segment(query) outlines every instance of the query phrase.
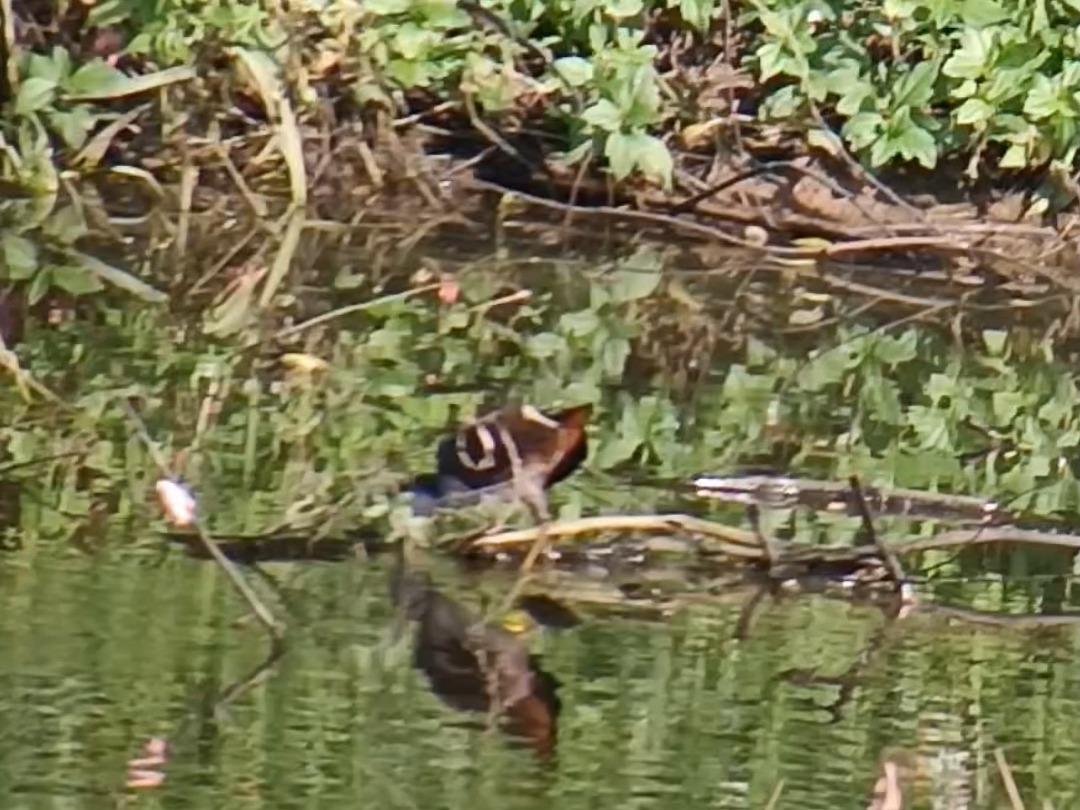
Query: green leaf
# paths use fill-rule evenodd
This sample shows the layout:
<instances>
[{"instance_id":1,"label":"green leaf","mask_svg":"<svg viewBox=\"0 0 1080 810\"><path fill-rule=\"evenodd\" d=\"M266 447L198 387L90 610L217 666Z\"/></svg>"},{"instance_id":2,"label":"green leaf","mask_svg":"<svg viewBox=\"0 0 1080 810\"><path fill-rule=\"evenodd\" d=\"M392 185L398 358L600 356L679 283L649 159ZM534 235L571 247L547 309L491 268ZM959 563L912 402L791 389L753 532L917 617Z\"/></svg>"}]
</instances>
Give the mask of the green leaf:
<instances>
[{"instance_id":1,"label":"green leaf","mask_svg":"<svg viewBox=\"0 0 1080 810\"><path fill-rule=\"evenodd\" d=\"M895 337L886 334L878 335L873 344L873 354L882 364L892 367L913 360L917 354L918 332L909 329L899 336Z\"/></svg>"},{"instance_id":2,"label":"green leaf","mask_svg":"<svg viewBox=\"0 0 1080 810\"><path fill-rule=\"evenodd\" d=\"M857 151L864 149L879 138L884 119L879 113L867 111L855 114L843 125L842 133L850 145Z\"/></svg>"},{"instance_id":3,"label":"green leaf","mask_svg":"<svg viewBox=\"0 0 1080 810\"><path fill-rule=\"evenodd\" d=\"M638 250L633 257L621 263L612 275L608 289L611 301L617 303L627 302L642 299L652 294L658 286L662 277L662 259L652 248L644 247Z\"/></svg>"},{"instance_id":4,"label":"green leaf","mask_svg":"<svg viewBox=\"0 0 1080 810\"><path fill-rule=\"evenodd\" d=\"M566 83L573 87L580 87L593 80L595 70L593 64L589 61L580 57L572 56L556 59L553 64L554 71L559 74Z\"/></svg>"},{"instance_id":5,"label":"green leaf","mask_svg":"<svg viewBox=\"0 0 1080 810\"><path fill-rule=\"evenodd\" d=\"M397 52L404 58L408 60L418 60L427 55L429 46L434 45L438 38L435 32L419 26L414 23L408 22L396 29L396 35L393 40Z\"/></svg>"},{"instance_id":6,"label":"green leaf","mask_svg":"<svg viewBox=\"0 0 1080 810\"><path fill-rule=\"evenodd\" d=\"M552 357L564 351L567 347L565 339L559 335L548 332L530 336L525 343L525 350L528 355L537 359L544 359Z\"/></svg>"},{"instance_id":7,"label":"green leaf","mask_svg":"<svg viewBox=\"0 0 1080 810\"><path fill-rule=\"evenodd\" d=\"M932 169L937 163L937 148L933 136L926 130L916 124L912 123L901 132L899 136L892 139L892 143L896 151L906 159L918 161L924 168Z\"/></svg>"},{"instance_id":8,"label":"green leaf","mask_svg":"<svg viewBox=\"0 0 1080 810\"><path fill-rule=\"evenodd\" d=\"M113 79L106 83L100 70L82 80L88 83L93 78L100 83L94 88L79 92L72 88L67 89L66 98L70 101L102 101L113 100L156 90L169 85L194 79L197 75L195 68L188 66L176 66L150 73L128 76L119 71L113 71Z\"/></svg>"},{"instance_id":9,"label":"green leaf","mask_svg":"<svg viewBox=\"0 0 1080 810\"><path fill-rule=\"evenodd\" d=\"M1010 168L1023 169L1027 164L1027 148L1025 144L1015 143L1008 147L998 164L1000 168Z\"/></svg>"},{"instance_id":10,"label":"green leaf","mask_svg":"<svg viewBox=\"0 0 1080 810\"><path fill-rule=\"evenodd\" d=\"M636 166L637 158L635 147L636 143L635 136L613 131L608 137L605 143L604 155L608 160L612 172L616 180L621 180L629 176Z\"/></svg>"},{"instance_id":11,"label":"green leaf","mask_svg":"<svg viewBox=\"0 0 1080 810\"><path fill-rule=\"evenodd\" d=\"M605 342L603 348L601 357L604 374L610 378L621 378L624 370L626 361L630 353L630 342L623 338L614 338Z\"/></svg>"},{"instance_id":12,"label":"green leaf","mask_svg":"<svg viewBox=\"0 0 1080 810\"><path fill-rule=\"evenodd\" d=\"M954 114L958 124L965 125L984 124L992 118L995 112L995 108L980 98L969 98L956 110Z\"/></svg>"},{"instance_id":13,"label":"green leaf","mask_svg":"<svg viewBox=\"0 0 1080 810\"><path fill-rule=\"evenodd\" d=\"M51 269L52 283L63 290L74 296L78 296L100 291L104 286L101 280L84 269L70 266L53 266Z\"/></svg>"},{"instance_id":14,"label":"green leaf","mask_svg":"<svg viewBox=\"0 0 1080 810\"><path fill-rule=\"evenodd\" d=\"M710 0L679 0L678 4L680 15L685 22L699 31L704 32L708 30L714 10L714 3Z\"/></svg>"},{"instance_id":15,"label":"green leaf","mask_svg":"<svg viewBox=\"0 0 1080 810\"><path fill-rule=\"evenodd\" d=\"M992 399L992 408L994 416L994 424L998 426L1006 426L1012 423L1026 399L1024 393L1009 391L994 392Z\"/></svg>"},{"instance_id":16,"label":"green leaf","mask_svg":"<svg viewBox=\"0 0 1080 810\"><path fill-rule=\"evenodd\" d=\"M609 469L631 458L640 445L640 441L632 437L620 436L602 442L595 456L595 465L602 470Z\"/></svg>"},{"instance_id":17,"label":"green leaf","mask_svg":"<svg viewBox=\"0 0 1080 810\"><path fill-rule=\"evenodd\" d=\"M594 128L610 132L617 132L622 126L622 113L616 105L607 99L601 99L582 112L581 118L585 123Z\"/></svg>"},{"instance_id":18,"label":"green leaf","mask_svg":"<svg viewBox=\"0 0 1080 810\"><path fill-rule=\"evenodd\" d=\"M605 155L616 179L620 180L626 177L637 167L648 177L659 181L666 187L670 185L673 163L672 157L665 144L655 137L642 133L623 133L618 132L610 134L605 144Z\"/></svg>"},{"instance_id":19,"label":"green leaf","mask_svg":"<svg viewBox=\"0 0 1080 810\"><path fill-rule=\"evenodd\" d=\"M759 64L760 80L763 82L784 71L787 61L787 56L780 42L768 42L757 49L756 54Z\"/></svg>"},{"instance_id":20,"label":"green leaf","mask_svg":"<svg viewBox=\"0 0 1080 810\"><path fill-rule=\"evenodd\" d=\"M0 236L0 255L5 277L12 280L20 280L30 278L38 268L38 251L35 243L11 231L1 231Z\"/></svg>"},{"instance_id":21,"label":"green leaf","mask_svg":"<svg viewBox=\"0 0 1080 810\"><path fill-rule=\"evenodd\" d=\"M898 386L892 381L874 374L868 376L860 390L862 401L866 404L869 417L879 423L892 426L903 426L903 414Z\"/></svg>"},{"instance_id":22,"label":"green leaf","mask_svg":"<svg viewBox=\"0 0 1080 810\"><path fill-rule=\"evenodd\" d=\"M26 73L27 78L39 78L49 80L59 85L69 73L71 66L69 53L62 47L55 45L50 55L31 53L27 62Z\"/></svg>"},{"instance_id":23,"label":"green leaf","mask_svg":"<svg viewBox=\"0 0 1080 810\"><path fill-rule=\"evenodd\" d=\"M670 188L673 171L673 158L666 145L658 138L648 135L639 135L638 140L636 161L640 170L648 177L661 183L664 188Z\"/></svg>"},{"instance_id":24,"label":"green leaf","mask_svg":"<svg viewBox=\"0 0 1080 810\"><path fill-rule=\"evenodd\" d=\"M966 25L978 28L992 25L1012 18L1013 12L1007 10L1001 5L991 0L964 0L960 9L960 15Z\"/></svg>"},{"instance_id":25,"label":"green leaf","mask_svg":"<svg viewBox=\"0 0 1080 810\"><path fill-rule=\"evenodd\" d=\"M848 358L845 352L840 350L825 350L810 359L808 363L802 366L797 373L796 380L801 389L810 392L816 392L842 381L846 374Z\"/></svg>"},{"instance_id":26,"label":"green leaf","mask_svg":"<svg viewBox=\"0 0 1080 810\"><path fill-rule=\"evenodd\" d=\"M100 59L95 59L83 65L77 70L61 85L64 90L74 95L84 94L89 95L110 91L114 86L126 79L126 75Z\"/></svg>"},{"instance_id":27,"label":"green leaf","mask_svg":"<svg viewBox=\"0 0 1080 810\"><path fill-rule=\"evenodd\" d=\"M411 4L411 0L365 0L364 6L364 10L374 15L380 15L385 16L406 13L410 8Z\"/></svg>"},{"instance_id":28,"label":"green leaf","mask_svg":"<svg viewBox=\"0 0 1080 810\"><path fill-rule=\"evenodd\" d=\"M815 128L809 130L806 134L808 144L812 147L820 149L830 155L835 156L842 154L842 145L836 135L832 131Z\"/></svg>"},{"instance_id":29,"label":"green leaf","mask_svg":"<svg viewBox=\"0 0 1080 810\"><path fill-rule=\"evenodd\" d=\"M592 309L585 309L580 311L565 313L559 319L560 330L579 337L587 337L597 331L600 326L600 320L596 312Z\"/></svg>"},{"instance_id":30,"label":"green leaf","mask_svg":"<svg viewBox=\"0 0 1080 810\"><path fill-rule=\"evenodd\" d=\"M37 303L46 295L50 288L51 284L51 275L48 268L43 268L35 274L29 286L27 297L28 303L32 306Z\"/></svg>"},{"instance_id":31,"label":"green leaf","mask_svg":"<svg viewBox=\"0 0 1080 810\"><path fill-rule=\"evenodd\" d=\"M980 79L987 71L991 63L991 54L994 43L994 29L965 28L961 33L960 46L943 65L942 72L951 78L970 79Z\"/></svg>"},{"instance_id":32,"label":"green leaf","mask_svg":"<svg viewBox=\"0 0 1080 810\"><path fill-rule=\"evenodd\" d=\"M57 242L69 245L88 234L89 230L86 224L83 214L83 209L79 206L72 204L56 209L45 223L42 229L46 235Z\"/></svg>"},{"instance_id":33,"label":"green leaf","mask_svg":"<svg viewBox=\"0 0 1080 810\"><path fill-rule=\"evenodd\" d=\"M865 100L874 96L874 88L868 82L854 81L847 85L846 91L837 91L841 96L836 105L836 109L840 114L850 117L858 113L861 109Z\"/></svg>"},{"instance_id":34,"label":"green leaf","mask_svg":"<svg viewBox=\"0 0 1080 810\"><path fill-rule=\"evenodd\" d=\"M895 87L895 92L891 106L895 110L904 107L919 108L923 107L931 100L939 69L937 62L933 61L918 62L907 74L901 76Z\"/></svg>"},{"instance_id":35,"label":"green leaf","mask_svg":"<svg viewBox=\"0 0 1080 810\"><path fill-rule=\"evenodd\" d=\"M15 104L15 114L25 116L42 109L51 104L53 100L57 86L56 82L50 79L35 77L24 80L19 89Z\"/></svg>"},{"instance_id":36,"label":"green leaf","mask_svg":"<svg viewBox=\"0 0 1080 810\"><path fill-rule=\"evenodd\" d=\"M47 114L49 124L61 137L68 146L73 149L81 149L85 143L88 135L98 121L86 105L78 105L66 111L51 110Z\"/></svg>"},{"instance_id":37,"label":"green leaf","mask_svg":"<svg viewBox=\"0 0 1080 810\"><path fill-rule=\"evenodd\" d=\"M948 375L940 373L932 373L925 387L925 392L931 403L936 404L947 397L952 398L956 393L957 387L955 379Z\"/></svg>"},{"instance_id":38,"label":"green leaf","mask_svg":"<svg viewBox=\"0 0 1080 810\"><path fill-rule=\"evenodd\" d=\"M601 6L607 15L616 19L621 19L635 16L641 13L643 6L643 0L606 0Z\"/></svg>"},{"instance_id":39,"label":"green leaf","mask_svg":"<svg viewBox=\"0 0 1080 810\"><path fill-rule=\"evenodd\" d=\"M1045 75L1039 74L1034 77L1033 84L1025 99L1023 110L1026 115L1036 120L1048 118L1056 114L1060 107L1060 87Z\"/></svg>"},{"instance_id":40,"label":"green leaf","mask_svg":"<svg viewBox=\"0 0 1080 810\"><path fill-rule=\"evenodd\" d=\"M988 353L993 356L1003 356L1008 336L1008 330L998 330L986 329L982 331L982 337Z\"/></svg>"}]
</instances>

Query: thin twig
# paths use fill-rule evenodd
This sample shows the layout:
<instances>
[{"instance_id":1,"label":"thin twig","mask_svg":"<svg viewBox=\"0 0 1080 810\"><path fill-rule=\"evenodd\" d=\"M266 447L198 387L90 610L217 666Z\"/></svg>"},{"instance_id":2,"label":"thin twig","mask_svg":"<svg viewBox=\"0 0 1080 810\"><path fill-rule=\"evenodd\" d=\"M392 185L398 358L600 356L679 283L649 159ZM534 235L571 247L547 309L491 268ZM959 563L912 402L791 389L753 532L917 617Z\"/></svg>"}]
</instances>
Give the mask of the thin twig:
<instances>
[{"instance_id":1,"label":"thin twig","mask_svg":"<svg viewBox=\"0 0 1080 810\"><path fill-rule=\"evenodd\" d=\"M272 336L271 340L275 341L290 337L314 327L331 321L341 317L370 309L386 303L403 301L421 294L439 289L440 283L433 283L401 292L387 295L359 303L338 308L300 323L280 330Z\"/></svg>"},{"instance_id":2,"label":"thin twig","mask_svg":"<svg viewBox=\"0 0 1080 810\"><path fill-rule=\"evenodd\" d=\"M927 216L925 211L911 204L886 184L865 168L848 150L842 139L828 126L815 103L811 99L810 104L811 112L821 130L828 133L843 161L855 175L873 187L893 203L913 213L926 224Z\"/></svg>"},{"instance_id":3,"label":"thin twig","mask_svg":"<svg viewBox=\"0 0 1080 810\"><path fill-rule=\"evenodd\" d=\"M546 165L531 162L517 149L485 122L481 118L476 108L472 93L466 90L463 94L464 105L467 114L473 127L478 131L502 152L520 164L531 172L551 173Z\"/></svg>"},{"instance_id":4,"label":"thin twig","mask_svg":"<svg viewBox=\"0 0 1080 810\"><path fill-rule=\"evenodd\" d=\"M760 509L756 503L749 503L746 508L747 517L754 535L759 542L767 558L770 568L776 565L778 558L776 551L773 546L772 540L763 533L761 522Z\"/></svg>"},{"instance_id":5,"label":"thin twig","mask_svg":"<svg viewBox=\"0 0 1080 810\"><path fill-rule=\"evenodd\" d=\"M785 780L780 778L774 788L765 806L764 810L774 810L777 806L785 784Z\"/></svg>"},{"instance_id":6,"label":"thin twig","mask_svg":"<svg viewBox=\"0 0 1080 810\"><path fill-rule=\"evenodd\" d=\"M510 461L512 478L515 492L519 498L529 508L537 522L537 535L520 567L517 580L504 601L504 610L509 609L514 603L528 579L531 570L538 556L547 550L550 541L547 530L550 523L550 513L543 492L525 491L531 484L525 480L522 460L516 442L500 419L495 424ZM534 503L538 498L540 503Z\"/></svg>"},{"instance_id":7,"label":"thin twig","mask_svg":"<svg viewBox=\"0 0 1080 810\"><path fill-rule=\"evenodd\" d=\"M1002 749L999 747L994 750L995 760L1012 806L1013 810L1025 810L1024 804Z\"/></svg>"},{"instance_id":8,"label":"thin twig","mask_svg":"<svg viewBox=\"0 0 1080 810\"><path fill-rule=\"evenodd\" d=\"M200 517L196 511L193 524L197 534L207 551L251 609L267 631L274 643L283 643L283 632L281 626L231 561L226 557L206 529ZM118 398L117 401L131 425L147 449L152 459L163 475L170 477L169 467L157 446L151 438L143 421L125 398Z\"/></svg>"},{"instance_id":9,"label":"thin twig","mask_svg":"<svg viewBox=\"0 0 1080 810\"><path fill-rule=\"evenodd\" d=\"M855 474L849 477L850 487L863 528L869 539L877 549L891 577L899 588L905 580L904 571L898 559L891 549L880 537L874 527L871 515L858 478Z\"/></svg>"}]
</instances>

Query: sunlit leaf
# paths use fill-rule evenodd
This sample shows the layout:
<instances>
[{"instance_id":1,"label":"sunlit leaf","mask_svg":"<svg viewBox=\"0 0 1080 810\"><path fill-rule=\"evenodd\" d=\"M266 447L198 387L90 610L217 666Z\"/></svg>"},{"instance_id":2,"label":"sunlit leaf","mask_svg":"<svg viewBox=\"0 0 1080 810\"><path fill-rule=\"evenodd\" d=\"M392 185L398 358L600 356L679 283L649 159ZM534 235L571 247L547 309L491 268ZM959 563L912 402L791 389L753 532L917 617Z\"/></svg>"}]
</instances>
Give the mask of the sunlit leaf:
<instances>
[{"instance_id":1,"label":"sunlit leaf","mask_svg":"<svg viewBox=\"0 0 1080 810\"><path fill-rule=\"evenodd\" d=\"M565 350L566 346L565 338L553 333L547 332L531 336L525 343L526 352L532 357L542 359L551 357Z\"/></svg>"},{"instance_id":2,"label":"sunlit leaf","mask_svg":"<svg viewBox=\"0 0 1080 810\"><path fill-rule=\"evenodd\" d=\"M996 356L1003 355L1008 337L1008 331L999 329L984 329L981 334L985 345L989 354Z\"/></svg>"},{"instance_id":3,"label":"sunlit leaf","mask_svg":"<svg viewBox=\"0 0 1080 810\"><path fill-rule=\"evenodd\" d=\"M646 247L638 250L633 257L622 262L612 274L608 287L608 294L612 302L617 303L627 302L647 297L656 290L662 278L662 257L650 248Z\"/></svg>"},{"instance_id":4,"label":"sunlit leaf","mask_svg":"<svg viewBox=\"0 0 1080 810\"><path fill-rule=\"evenodd\" d=\"M637 164L637 155L635 149L636 140L634 136L619 132L611 132L605 141L604 154L616 180L623 180L632 173Z\"/></svg>"},{"instance_id":5,"label":"sunlit leaf","mask_svg":"<svg viewBox=\"0 0 1080 810\"><path fill-rule=\"evenodd\" d=\"M50 268L52 283L72 295L79 296L99 291L105 287L101 279L84 268L59 265Z\"/></svg>"},{"instance_id":6,"label":"sunlit leaf","mask_svg":"<svg viewBox=\"0 0 1080 810\"><path fill-rule=\"evenodd\" d=\"M625 339L618 338L606 341L603 348L602 357L604 372L608 377L617 379L621 378L625 367L626 361L630 354L630 343Z\"/></svg>"},{"instance_id":7,"label":"sunlit leaf","mask_svg":"<svg viewBox=\"0 0 1080 810\"><path fill-rule=\"evenodd\" d=\"M594 309L585 309L577 311L564 313L559 320L561 330L573 335L582 337L592 335L600 326L600 320Z\"/></svg>"},{"instance_id":8,"label":"sunlit leaf","mask_svg":"<svg viewBox=\"0 0 1080 810\"><path fill-rule=\"evenodd\" d=\"M36 77L31 77L21 83L16 99L14 110L17 115L28 115L49 106L53 100L57 85L55 81L48 79Z\"/></svg>"},{"instance_id":9,"label":"sunlit leaf","mask_svg":"<svg viewBox=\"0 0 1080 810\"><path fill-rule=\"evenodd\" d=\"M0 254L5 277L14 280L26 279L31 277L38 267L38 252L36 244L30 240L10 230L0 230Z\"/></svg>"},{"instance_id":10,"label":"sunlit leaf","mask_svg":"<svg viewBox=\"0 0 1080 810\"><path fill-rule=\"evenodd\" d=\"M602 6L606 14L616 19L621 19L634 16L640 14L643 8L643 0L605 0Z\"/></svg>"},{"instance_id":11,"label":"sunlit leaf","mask_svg":"<svg viewBox=\"0 0 1080 810\"><path fill-rule=\"evenodd\" d=\"M1013 12L993 0L963 0L960 9L961 17L967 25L981 28L1013 18Z\"/></svg>"},{"instance_id":12,"label":"sunlit leaf","mask_svg":"<svg viewBox=\"0 0 1080 810\"><path fill-rule=\"evenodd\" d=\"M609 132L617 132L622 125L622 112L610 101L606 99L601 99L583 111L580 118L592 127Z\"/></svg>"},{"instance_id":13,"label":"sunlit leaf","mask_svg":"<svg viewBox=\"0 0 1080 810\"><path fill-rule=\"evenodd\" d=\"M554 71L559 74L571 87L580 87L591 81L594 75L594 68L591 62L580 57L569 56L556 59L552 66Z\"/></svg>"},{"instance_id":14,"label":"sunlit leaf","mask_svg":"<svg viewBox=\"0 0 1080 810\"><path fill-rule=\"evenodd\" d=\"M819 322L825 317L825 310L821 307L813 307L815 308L793 310L789 315L788 320L789 324L796 326L805 326L814 324Z\"/></svg>"}]
</instances>

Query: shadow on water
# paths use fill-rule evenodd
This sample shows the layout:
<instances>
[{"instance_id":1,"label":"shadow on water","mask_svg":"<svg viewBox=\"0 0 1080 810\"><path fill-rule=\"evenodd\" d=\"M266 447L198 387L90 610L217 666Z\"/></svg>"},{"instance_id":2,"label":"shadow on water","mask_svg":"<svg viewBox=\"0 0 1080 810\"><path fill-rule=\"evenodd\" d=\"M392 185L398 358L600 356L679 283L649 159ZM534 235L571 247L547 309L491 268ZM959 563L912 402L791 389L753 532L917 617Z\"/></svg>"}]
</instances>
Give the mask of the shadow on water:
<instances>
[{"instance_id":1,"label":"shadow on water","mask_svg":"<svg viewBox=\"0 0 1080 810\"><path fill-rule=\"evenodd\" d=\"M493 615L521 555L495 554L470 566L432 551L406 571L387 554L386 495L431 466L434 444L450 425L513 394L544 403L588 401L597 408L585 470L551 492L557 517L679 511L747 530L745 504L693 499L684 486L691 474L754 468L836 482L857 474L873 486L993 496L1021 517L1067 526L1080 500L1061 448L1070 448L1080 403L1061 375L1073 339L1044 344L1067 315L1067 302L1049 292L894 269L777 266L749 253L623 247L619 256L513 254L476 240L355 250L315 233L297 251L297 290L276 314L228 308L241 284L175 313L166 326L190 344L175 351L149 318L119 330L74 319L46 335L19 327L28 362L67 368L70 342L111 348L79 359L57 387L88 390L97 433L45 421L64 440L53 447L28 427L5 433L0 507L0 810L85 796L123 801L123 765L149 740L139 770L177 807L589 807L895 807L898 784L909 807L1003 807L1007 771L1023 793L1061 809L1080 803L1080 681L1075 550L988 547L920 550L907 557L922 600L908 611L847 574L878 571L878 558L849 559L859 523L851 510L776 503L761 514L762 530L792 547L843 547L781 579L683 543L606 537L542 567L516 605L529 617ZM160 526L144 518L155 471L96 396L117 388L121 365L125 390L198 491L222 546L287 620L286 645L269 656L214 570L185 555L160 554ZM881 515L874 522L889 541L913 542L941 531L940 518ZM11 466L76 447L79 465ZM448 275L454 284L436 300L409 293ZM376 306L311 324L338 308L398 294ZM323 361L302 374L281 361L285 353ZM1045 296L1044 306L1016 308L1015 298ZM598 240L583 227L569 241ZM244 348L219 350L225 337Z\"/></svg>"}]
</instances>

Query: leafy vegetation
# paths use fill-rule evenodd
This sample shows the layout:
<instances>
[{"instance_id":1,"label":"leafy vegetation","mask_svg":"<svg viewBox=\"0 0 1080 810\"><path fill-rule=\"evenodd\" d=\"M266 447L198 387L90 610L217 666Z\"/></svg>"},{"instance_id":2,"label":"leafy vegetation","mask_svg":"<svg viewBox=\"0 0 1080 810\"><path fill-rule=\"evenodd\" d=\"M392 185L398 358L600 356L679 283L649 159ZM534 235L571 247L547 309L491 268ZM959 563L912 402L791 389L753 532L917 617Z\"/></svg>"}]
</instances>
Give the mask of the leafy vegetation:
<instances>
[{"instance_id":1,"label":"leafy vegetation","mask_svg":"<svg viewBox=\"0 0 1080 810\"><path fill-rule=\"evenodd\" d=\"M857 324L821 328L812 347L759 333L741 335L709 356L702 343L664 361L667 367L700 356L709 365L690 389L667 383L666 368L642 365L641 349L654 331L685 320L676 308L689 282L665 274L661 257L645 248L630 257L594 266L551 262L542 281L536 263L472 262L453 276L461 295L441 303L431 285L374 297L354 314L330 319L322 330L297 330L278 339L279 360L259 359L248 350L266 340L249 287L241 283L220 304L199 314L203 334L194 345L174 346L174 329L149 312L116 312L107 345L125 345L122 375L112 353L88 349L101 327L70 320L39 336L20 351L23 375L61 393L73 412L9 387L4 395L5 477L20 482L56 515L48 524L65 537L105 529L100 512L122 525L142 514L156 474L112 397L137 393L154 436L186 465L185 474L206 500L211 524L218 531L248 533L290 526L334 533L386 515L396 502L393 492L406 476L429 468L435 439L455 422L511 395L552 407L589 402L597 406L597 426L582 487L566 483L553 494L564 517L612 509L664 508L671 495L632 487L634 478L686 479L694 473L765 464L789 473L833 480L855 473L867 484L989 496L1031 516L1076 515L1080 496L1071 450L1080 442L1080 394L1067 360L1053 342L990 328L974 334L978 342L962 348L941 331L913 326L884 331ZM804 539L846 542L855 524L847 520L800 523ZM900 523L882 530L911 531ZM77 373L76 389L63 382Z\"/></svg>"},{"instance_id":2,"label":"leafy vegetation","mask_svg":"<svg viewBox=\"0 0 1080 810\"><path fill-rule=\"evenodd\" d=\"M355 200L337 195L319 210L318 184L337 174L336 154L310 155L330 107L352 130L357 152L407 117L445 135L456 130L522 158L520 134L539 139L545 159L669 186L686 149L722 151L735 125L771 140L776 122L799 135L789 149L847 147L873 168L966 159L971 169L1074 168L1077 71L1069 2L1050 0L1005 11L991 0L827 4L781 0L730 5L703 0L449 3L445 0L330 0L295 3L104 0L55 19L37 6L12 27L0 139L0 549L17 563L0 562L1 727L26 730L0 744L0 796L67 790L55 782L92 761L101 791L116 785L80 745L118 765L131 754L130 727L169 721L207 703L204 684L255 662L223 651L229 616L212 582L170 559L162 570L131 567L160 549L152 489L161 471L116 402L130 396L170 466L191 482L210 527L219 533L389 531L404 514L397 485L431 465L433 441L459 419L510 395L548 406L593 403L596 415L586 470L551 493L559 516L688 507L658 481L761 463L792 474L996 497L1027 516L1076 518L1080 401L1073 357L1044 321L1037 333L1018 328L1016 312L976 328L894 313L878 299L834 319L804 305L830 297L808 280L763 268L691 276L650 247L598 260L516 258L503 240L489 257L461 241L438 253L411 219L393 238L394 250L356 250L363 229L341 226ZM760 807L783 775L796 805L819 801L821 763L806 757L806 736L817 698L776 699L773 679L810 659L823 670L843 671L879 618L873 614L845 632L816 606L771 618L762 648L716 638L717 623L734 625L734 610L655 632L614 624L545 643L568 685L565 767L641 765L600 802L620 807L678 776L697 807L735 783ZM384 669L382 585L341 565L302 598L298 616L355 610L362 646L313 621L280 691L238 711L244 736L207 743L220 768L212 789L252 799L252 784L278 780L286 797L402 804L395 783L438 785L447 805L475 804L471 738L425 714L400 721L415 703L412 683ZM1062 807L1076 804L1075 759L1075 669L1068 644L982 634L939 634L922 626L918 643L891 649L836 741L859 749L830 788L835 805L862 801L852 790L886 744L923 741L927 715L907 695L932 702L948 737L973 738L962 717L977 716L980 762L992 740L1017 741L1023 786ZM966 563L946 558L932 576L981 607L1076 602L1059 564L1031 556L1013 565L1056 575L1053 582L1014 591L1001 577L974 593L952 582ZM810 542L849 543L853 519L766 514L766 525ZM249 773L251 735L281 727L267 748L271 775ZM487 796L520 791L519 769L488 768ZM198 199L223 174L237 189L225 204ZM71 548L100 553L109 569L59 559ZM888 537L935 528L887 519L878 528ZM702 745L701 715L734 745ZM594 782L572 774L565 796L591 795ZM739 508L694 504L734 523L745 519ZM937 711L964 684L964 711ZM424 175L398 153L408 182ZM1046 678L1027 679L1033 659ZM101 704L120 713L103 724Z\"/></svg>"},{"instance_id":3,"label":"leafy vegetation","mask_svg":"<svg viewBox=\"0 0 1080 810\"><path fill-rule=\"evenodd\" d=\"M1024 4L1016 10L993 0L849 2L837 7L811 0L760 0L730 6L707 0L621 0L617 2L500 2L479 4L424 0L325 0L289 10L260 2L165 0L150 3L110 0L57 23L68 43L96 30L114 35L107 61L61 43L17 51L16 91L8 101L5 136L30 160L38 149L19 135L28 116L41 121L66 148L78 151L91 133L117 118L116 100L177 81L173 66L204 71L222 54L264 53L283 78L294 103L306 109L328 94L401 114L450 101L504 122L534 120L556 136L563 162L602 161L619 180L636 172L663 184L670 183L675 162L673 131L693 132L744 110L761 126L779 122L804 135L803 144L835 153L842 143L872 168L913 163L930 170L944 160L965 159L971 173L1074 167L1080 102L1080 63L1076 63L1075 5L1069 0ZM731 83L731 73L715 72L722 65L742 71L750 81ZM109 66L119 57L126 70Z\"/></svg>"}]
</instances>

